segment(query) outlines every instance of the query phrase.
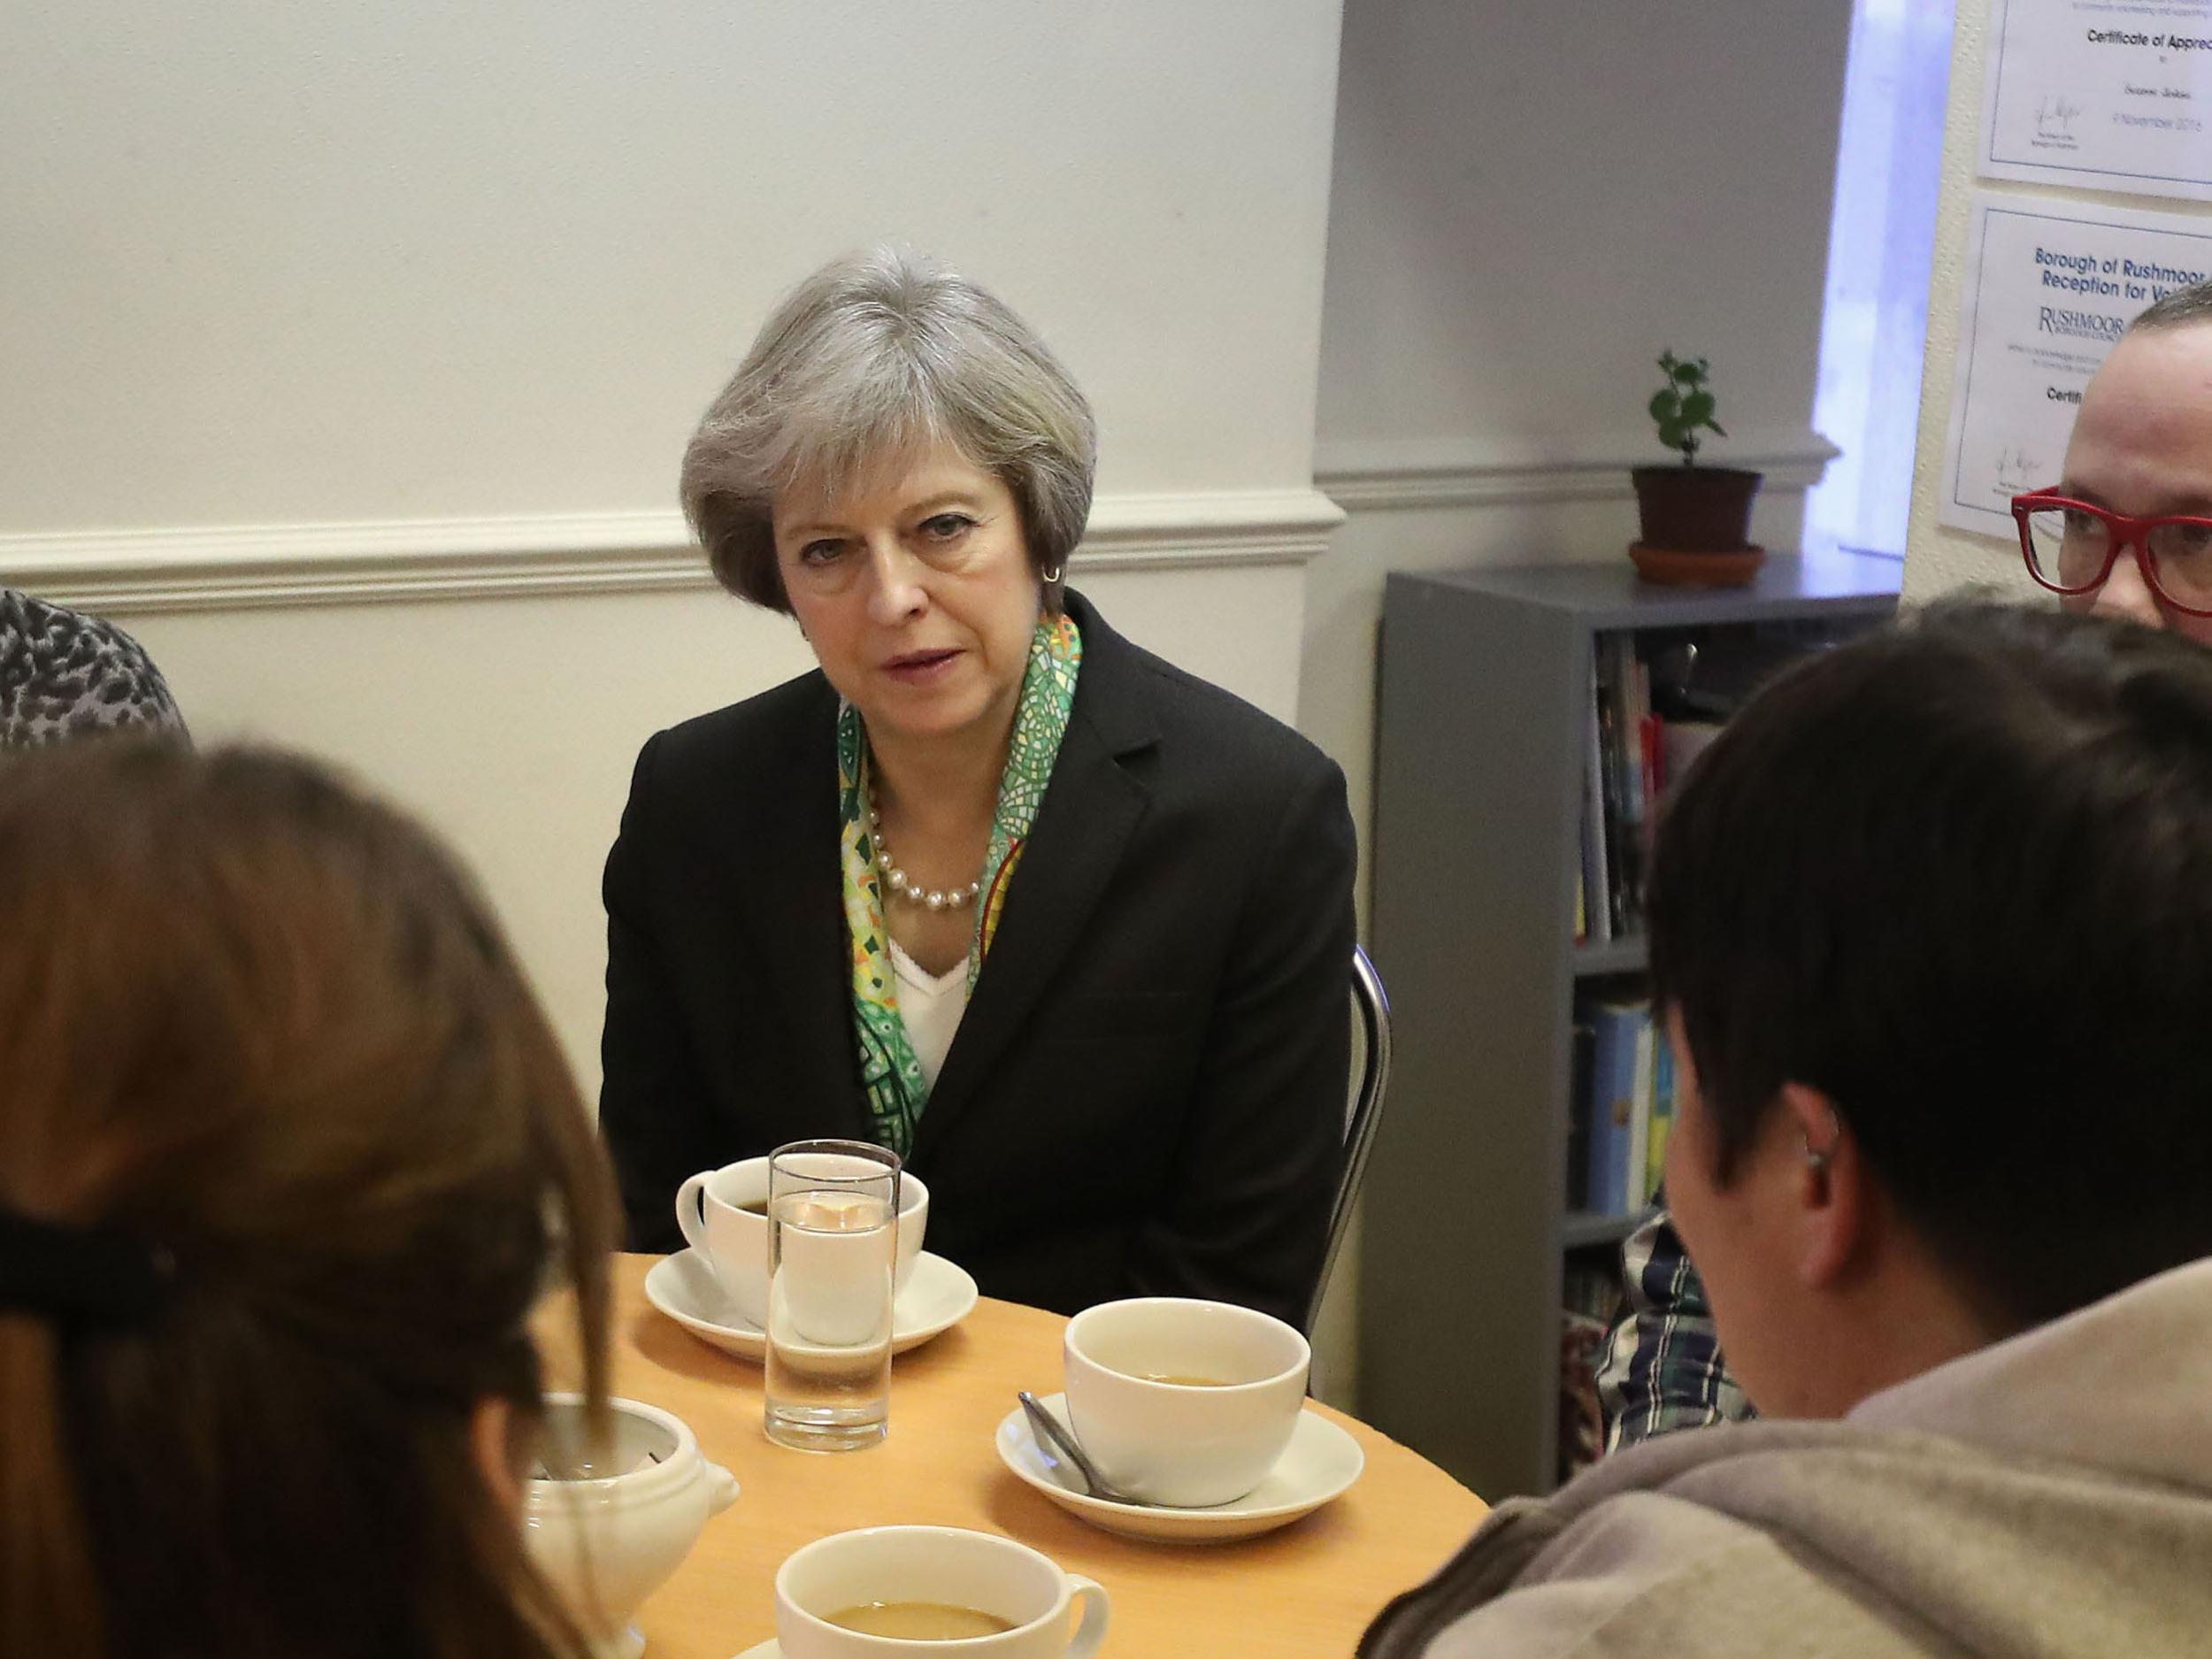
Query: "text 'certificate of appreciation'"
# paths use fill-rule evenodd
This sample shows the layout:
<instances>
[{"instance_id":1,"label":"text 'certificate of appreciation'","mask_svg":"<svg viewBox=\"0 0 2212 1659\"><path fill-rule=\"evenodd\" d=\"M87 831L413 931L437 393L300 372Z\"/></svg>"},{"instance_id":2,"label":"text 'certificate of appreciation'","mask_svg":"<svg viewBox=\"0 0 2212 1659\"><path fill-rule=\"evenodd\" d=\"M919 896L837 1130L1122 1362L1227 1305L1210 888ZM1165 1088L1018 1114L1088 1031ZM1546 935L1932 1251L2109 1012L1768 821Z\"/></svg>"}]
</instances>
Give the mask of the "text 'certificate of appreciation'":
<instances>
[{"instance_id":1,"label":"text 'certificate of appreciation'","mask_svg":"<svg viewBox=\"0 0 2212 1659\"><path fill-rule=\"evenodd\" d=\"M1980 171L1985 176L2199 200L2212 198L2212 4L2173 0L1994 0L1985 81Z\"/></svg>"},{"instance_id":2,"label":"text 'certificate of appreciation'","mask_svg":"<svg viewBox=\"0 0 2212 1659\"><path fill-rule=\"evenodd\" d=\"M2212 274L2212 219L2080 205L2029 196L1983 195L1973 200L1939 518L1955 527L2009 537L2016 534L2009 512L2010 496L2055 484L2083 389L2130 321L2156 297Z\"/></svg>"}]
</instances>

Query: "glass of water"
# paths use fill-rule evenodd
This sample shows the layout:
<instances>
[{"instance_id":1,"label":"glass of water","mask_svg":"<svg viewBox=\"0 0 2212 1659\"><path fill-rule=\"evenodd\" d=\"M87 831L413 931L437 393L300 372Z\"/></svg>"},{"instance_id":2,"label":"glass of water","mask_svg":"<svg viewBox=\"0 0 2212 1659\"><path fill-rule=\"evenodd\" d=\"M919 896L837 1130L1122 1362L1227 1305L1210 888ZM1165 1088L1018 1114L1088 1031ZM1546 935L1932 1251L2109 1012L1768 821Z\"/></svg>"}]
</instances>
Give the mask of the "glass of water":
<instances>
[{"instance_id":1,"label":"glass of water","mask_svg":"<svg viewBox=\"0 0 2212 1659\"><path fill-rule=\"evenodd\" d=\"M901 1162L894 1152L866 1143L842 1140L790 1143L772 1153L768 1196L769 1269L764 1432L777 1444L827 1452L878 1444L887 1434Z\"/></svg>"}]
</instances>

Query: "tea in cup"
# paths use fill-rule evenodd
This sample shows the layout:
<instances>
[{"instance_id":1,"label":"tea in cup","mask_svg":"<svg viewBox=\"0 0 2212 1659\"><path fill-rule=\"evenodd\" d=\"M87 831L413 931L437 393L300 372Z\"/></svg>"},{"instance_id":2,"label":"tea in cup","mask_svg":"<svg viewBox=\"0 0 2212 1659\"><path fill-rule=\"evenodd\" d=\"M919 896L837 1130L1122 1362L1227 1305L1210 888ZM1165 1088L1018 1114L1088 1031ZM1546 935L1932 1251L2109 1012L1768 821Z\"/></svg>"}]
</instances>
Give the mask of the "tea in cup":
<instances>
[{"instance_id":1,"label":"tea in cup","mask_svg":"<svg viewBox=\"0 0 2212 1659\"><path fill-rule=\"evenodd\" d=\"M1204 1507L1232 1502L1256 1488L1286 1451L1303 1407L1310 1355L1306 1339L1292 1326L1268 1315L1226 1302L1158 1296L1094 1305L1071 1319L1063 1339L1066 1405L1076 1440L1108 1482L1141 1502L1171 1507Z\"/></svg>"},{"instance_id":2,"label":"tea in cup","mask_svg":"<svg viewBox=\"0 0 2212 1659\"><path fill-rule=\"evenodd\" d=\"M765 1330L768 1320L768 1206L771 1159L764 1156L743 1160L689 1177L676 1193L675 1213L684 1239L707 1263L735 1311L751 1325ZM903 1289L922 1249L929 1199L924 1182L902 1171L895 1272L895 1287Z\"/></svg>"},{"instance_id":3,"label":"tea in cup","mask_svg":"<svg viewBox=\"0 0 2212 1659\"><path fill-rule=\"evenodd\" d=\"M1066 1572L1040 1551L996 1534L941 1526L902 1525L832 1534L796 1551L779 1568L774 1585L778 1640L785 1659L919 1659L988 1654L991 1659L1089 1659L1103 1640L1109 1620L1110 1597L1093 1579ZM1081 1620L1071 1634L1071 1603L1082 1601Z\"/></svg>"}]
</instances>

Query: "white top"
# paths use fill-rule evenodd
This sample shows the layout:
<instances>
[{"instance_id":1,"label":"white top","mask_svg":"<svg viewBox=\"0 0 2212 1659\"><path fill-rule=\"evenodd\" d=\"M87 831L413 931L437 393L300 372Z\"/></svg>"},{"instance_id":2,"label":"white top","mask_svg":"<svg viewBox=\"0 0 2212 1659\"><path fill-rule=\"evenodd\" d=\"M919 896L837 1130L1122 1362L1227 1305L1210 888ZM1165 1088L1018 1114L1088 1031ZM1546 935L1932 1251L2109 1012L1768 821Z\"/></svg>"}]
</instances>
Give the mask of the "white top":
<instances>
[{"instance_id":1,"label":"white top","mask_svg":"<svg viewBox=\"0 0 2212 1659\"><path fill-rule=\"evenodd\" d=\"M933 1089L962 1019L967 1001L967 963L964 957L941 976L930 976L894 939L888 942L895 975L898 1012L928 1086Z\"/></svg>"}]
</instances>

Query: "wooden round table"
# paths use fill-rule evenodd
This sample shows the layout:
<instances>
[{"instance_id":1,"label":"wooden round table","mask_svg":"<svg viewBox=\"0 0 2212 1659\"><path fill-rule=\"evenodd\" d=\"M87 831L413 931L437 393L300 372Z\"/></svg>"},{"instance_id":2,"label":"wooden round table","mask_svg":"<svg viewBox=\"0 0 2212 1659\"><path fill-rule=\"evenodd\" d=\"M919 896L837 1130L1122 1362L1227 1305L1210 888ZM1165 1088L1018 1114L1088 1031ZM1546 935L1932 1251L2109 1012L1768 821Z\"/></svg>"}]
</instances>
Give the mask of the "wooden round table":
<instances>
[{"instance_id":1,"label":"wooden round table","mask_svg":"<svg viewBox=\"0 0 2212 1659\"><path fill-rule=\"evenodd\" d=\"M1205 1547L1140 1542L1103 1532L1066 1513L1017 1479L1000 1463L993 1434L1023 1386L1044 1395L1060 1390L1062 1316L985 1298L960 1325L895 1361L888 1440L864 1451L828 1455L780 1448L763 1436L761 1368L711 1348L650 1308L641 1288L651 1256L617 1257L613 1392L670 1409L691 1426L708 1456L731 1470L744 1487L734 1507L710 1519L690 1556L640 1611L649 1659L727 1659L774 1635L772 1575L800 1545L829 1532L876 1524L925 1523L976 1528L1016 1537L1106 1586L1114 1604L1105 1655L1346 1655L1383 1601L1424 1578L1461 1543L1486 1510L1479 1499L1418 1455L1328 1407L1311 1404L1356 1436L1367 1458L1360 1480L1341 1498L1292 1525L1251 1540ZM557 1329L545 1331L554 1379L572 1382Z\"/></svg>"}]
</instances>

